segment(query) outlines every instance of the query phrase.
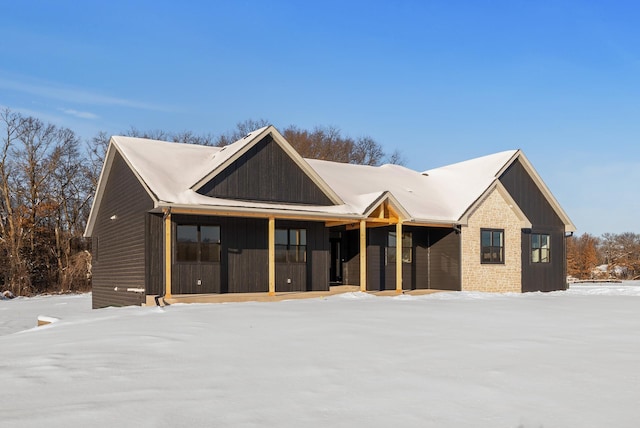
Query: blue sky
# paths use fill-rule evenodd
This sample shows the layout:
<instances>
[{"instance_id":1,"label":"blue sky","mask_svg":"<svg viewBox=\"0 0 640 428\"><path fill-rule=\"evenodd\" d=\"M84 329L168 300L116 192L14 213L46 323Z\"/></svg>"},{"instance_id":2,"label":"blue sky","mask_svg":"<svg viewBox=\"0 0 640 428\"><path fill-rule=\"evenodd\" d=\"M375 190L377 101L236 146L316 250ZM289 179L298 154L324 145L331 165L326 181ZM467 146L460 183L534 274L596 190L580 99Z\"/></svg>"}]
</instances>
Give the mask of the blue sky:
<instances>
[{"instance_id":1,"label":"blue sky","mask_svg":"<svg viewBox=\"0 0 640 428\"><path fill-rule=\"evenodd\" d=\"M399 148L410 168L423 170L507 149L522 149L582 233L640 232L640 143L640 4L630 1L324 1L90 1L0 0L0 105L73 129L86 139L102 130L112 134L131 128L220 134L233 128L238 121L265 118L281 129L291 124L306 128L323 125L337 126L349 136L371 136L390 152Z\"/></svg>"}]
</instances>

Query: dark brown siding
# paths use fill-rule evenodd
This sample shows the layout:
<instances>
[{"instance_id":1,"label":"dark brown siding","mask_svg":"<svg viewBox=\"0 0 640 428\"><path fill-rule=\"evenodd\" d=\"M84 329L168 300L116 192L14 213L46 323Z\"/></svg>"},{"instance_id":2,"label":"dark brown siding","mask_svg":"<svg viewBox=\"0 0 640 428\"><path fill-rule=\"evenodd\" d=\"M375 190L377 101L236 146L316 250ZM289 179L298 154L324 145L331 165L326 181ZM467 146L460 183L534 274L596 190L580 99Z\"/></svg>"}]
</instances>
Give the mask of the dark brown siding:
<instances>
[{"instance_id":1,"label":"dark brown siding","mask_svg":"<svg viewBox=\"0 0 640 428\"><path fill-rule=\"evenodd\" d=\"M341 242L341 251L343 258L343 283L350 285L360 285L360 270L359 247L359 230L343 231Z\"/></svg>"},{"instance_id":2,"label":"dark brown siding","mask_svg":"<svg viewBox=\"0 0 640 428\"><path fill-rule=\"evenodd\" d=\"M429 288L434 289L459 291L461 288L460 263L460 234L451 229L429 228Z\"/></svg>"},{"instance_id":3,"label":"dark brown siding","mask_svg":"<svg viewBox=\"0 0 640 428\"><path fill-rule=\"evenodd\" d=\"M405 226L402 230L412 233L413 247L413 254L412 263L403 263L403 290L428 289L461 290L460 275L460 236L454 230L445 228L428 228L412 226ZM367 291L394 290L396 287L396 268L395 263L387 263L387 238L389 231L395 231L395 226L367 229ZM342 233L342 253L345 259L343 266L344 284L359 285L359 230L353 230Z\"/></svg>"},{"instance_id":4,"label":"dark brown siding","mask_svg":"<svg viewBox=\"0 0 640 428\"><path fill-rule=\"evenodd\" d=\"M146 292L147 295L159 295L163 294L163 276L164 272L163 257L163 250L164 246L163 239L163 214L148 213L146 216L146 228L147 226L146 237Z\"/></svg>"},{"instance_id":5,"label":"dark brown siding","mask_svg":"<svg viewBox=\"0 0 640 428\"><path fill-rule=\"evenodd\" d=\"M119 153L116 153L105 188L92 237L95 244L93 266L93 288L92 299L94 308L109 306L140 305L144 298L144 293L128 292L128 288L145 288L145 238L147 211L153 208L153 202Z\"/></svg>"},{"instance_id":6,"label":"dark brown siding","mask_svg":"<svg viewBox=\"0 0 640 428\"><path fill-rule=\"evenodd\" d=\"M268 292L268 220L262 219L174 215L174 224L219 225L221 229L221 260L220 264L210 263L203 264L191 263L173 263L172 274L172 293L177 294L200 293L219 293ZM276 227L294 227L307 229L307 263L276 263L276 291L305 291L329 289L329 234L323 223L313 222L276 221ZM201 286L197 286L197 279L201 280Z\"/></svg>"},{"instance_id":7,"label":"dark brown siding","mask_svg":"<svg viewBox=\"0 0 640 428\"><path fill-rule=\"evenodd\" d=\"M386 274L385 260L386 256L385 251L387 243L387 238L388 232L392 228L386 227L367 229L367 290L372 291L376 291L390 289L395 289L395 277L389 281Z\"/></svg>"},{"instance_id":8,"label":"dark brown siding","mask_svg":"<svg viewBox=\"0 0 640 428\"><path fill-rule=\"evenodd\" d=\"M564 224L536 185L520 162L516 160L503 174L499 179L532 224L531 232L549 234L551 238L551 263L531 263L530 235L527 230L522 232L522 291L550 291L566 289L566 273L565 262L566 258L564 238Z\"/></svg>"},{"instance_id":9,"label":"dark brown siding","mask_svg":"<svg viewBox=\"0 0 640 428\"><path fill-rule=\"evenodd\" d=\"M269 135L255 145L246 153L217 175L200 189L199 193L209 196L233 199L300 204L323 205L332 205L331 201L309 177Z\"/></svg>"},{"instance_id":10,"label":"dark brown siding","mask_svg":"<svg viewBox=\"0 0 640 428\"><path fill-rule=\"evenodd\" d=\"M307 237L307 263L276 263L276 291L329 291L329 268L330 264L329 253L330 246L329 239L329 230L324 227L324 223L314 222L288 221L276 221L276 228L301 228L306 229ZM291 280L290 284L287 280Z\"/></svg>"},{"instance_id":11,"label":"dark brown siding","mask_svg":"<svg viewBox=\"0 0 640 428\"><path fill-rule=\"evenodd\" d=\"M223 264L223 292L268 292L268 220L261 219L227 218L222 224L224 231L220 230L223 241L222 250L222 258L226 265Z\"/></svg>"}]
</instances>

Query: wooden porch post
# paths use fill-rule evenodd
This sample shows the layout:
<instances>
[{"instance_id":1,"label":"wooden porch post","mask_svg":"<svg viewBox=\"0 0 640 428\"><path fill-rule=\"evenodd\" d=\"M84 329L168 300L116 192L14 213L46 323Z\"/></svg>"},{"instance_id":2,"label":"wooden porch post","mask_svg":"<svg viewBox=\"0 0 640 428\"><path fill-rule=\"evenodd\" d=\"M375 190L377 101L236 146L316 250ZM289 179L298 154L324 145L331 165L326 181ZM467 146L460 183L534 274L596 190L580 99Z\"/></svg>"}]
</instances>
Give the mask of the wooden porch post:
<instances>
[{"instance_id":1,"label":"wooden porch post","mask_svg":"<svg viewBox=\"0 0 640 428\"><path fill-rule=\"evenodd\" d=\"M275 295L275 217L269 217L268 222L268 286L268 290L269 295Z\"/></svg>"},{"instance_id":2,"label":"wooden porch post","mask_svg":"<svg viewBox=\"0 0 640 428\"><path fill-rule=\"evenodd\" d=\"M396 225L396 293L401 294L402 292L402 282L403 256L402 251L403 247L402 238L402 223L399 219Z\"/></svg>"},{"instance_id":3,"label":"wooden porch post","mask_svg":"<svg viewBox=\"0 0 640 428\"><path fill-rule=\"evenodd\" d=\"M367 246L366 237L366 220L360 220L360 291L366 292L367 288L366 287L367 255L366 250Z\"/></svg>"},{"instance_id":4,"label":"wooden porch post","mask_svg":"<svg viewBox=\"0 0 640 428\"><path fill-rule=\"evenodd\" d=\"M172 283L171 279L172 273L172 243L171 212L166 210L164 217L164 222L165 244L164 248L165 264L165 289L164 298L172 298Z\"/></svg>"}]
</instances>

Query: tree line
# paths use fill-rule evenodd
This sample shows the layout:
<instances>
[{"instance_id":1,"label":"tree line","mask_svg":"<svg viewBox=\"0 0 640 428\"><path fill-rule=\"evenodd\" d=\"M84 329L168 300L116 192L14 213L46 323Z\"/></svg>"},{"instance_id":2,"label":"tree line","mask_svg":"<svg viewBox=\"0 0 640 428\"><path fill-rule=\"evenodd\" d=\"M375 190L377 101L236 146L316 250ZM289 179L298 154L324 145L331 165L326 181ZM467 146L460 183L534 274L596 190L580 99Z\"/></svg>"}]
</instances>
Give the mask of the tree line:
<instances>
[{"instance_id":1,"label":"tree line","mask_svg":"<svg viewBox=\"0 0 640 428\"><path fill-rule=\"evenodd\" d=\"M600 238L587 233L567 239L567 274L579 279L605 279L609 278L624 279L638 279L640 275L640 234L628 232L619 234L605 233Z\"/></svg>"},{"instance_id":2,"label":"tree line","mask_svg":"<svg viewBox=\"0 0 640 428\"><path fill-rule=\"evenodd\" d=\"M9 291L14 295L28 295L50 292L87 291L91 285L91 266L90 243L82 237L110 138L108 132L100 132L85 142L71 129L57 126L6 108L0 111L0 271L0 291ZM353 138L344 135L336 127L320 126L308 131L292 125L282 131L283 135L303 157L376 166L384 162L403 164L399 151L387 155L380 144L368 136ZM133 127L118 134L176 142L217 146L225 146L241 138L252 131L268 124L267 120L248 120L237 124L234 129L223 134L197 134L190 131L172 132L160 130L140 131Z\"/></svg>"}]
</instances>

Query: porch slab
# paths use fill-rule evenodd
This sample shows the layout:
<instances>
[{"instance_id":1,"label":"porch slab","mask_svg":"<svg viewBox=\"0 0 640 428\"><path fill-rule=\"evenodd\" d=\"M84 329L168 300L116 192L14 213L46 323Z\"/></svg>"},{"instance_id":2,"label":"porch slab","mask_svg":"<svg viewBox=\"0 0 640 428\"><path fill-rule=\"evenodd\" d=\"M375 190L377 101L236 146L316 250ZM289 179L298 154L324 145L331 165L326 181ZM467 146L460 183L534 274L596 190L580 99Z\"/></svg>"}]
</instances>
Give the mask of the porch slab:
<instances>
[{"instance_id":1,"label":"porch slab","mask_svg":"<svg viewBox=\"0 0 640 428\"><path fill-rule=\"evenodd\" d=\"M356 292L360 291L359 286L343 285L331 286L329 291L284 292L278 292L274 295L270 295L266 292L250 293L199 294L175 295L164 300L167 304L184 303L214 303L247 302L251 301L258 302L271 302L296 299L304 299L325 297L343 293ZM421 295L444 291L444 290L429 289L427 290L404 290L402 294L415 295ZM399 294L394 290L375 291L367 292L369 294L381 296L393 296ZM155 296L147 296L146 306L155 306Z\"/></svg>"}]
</instances>

